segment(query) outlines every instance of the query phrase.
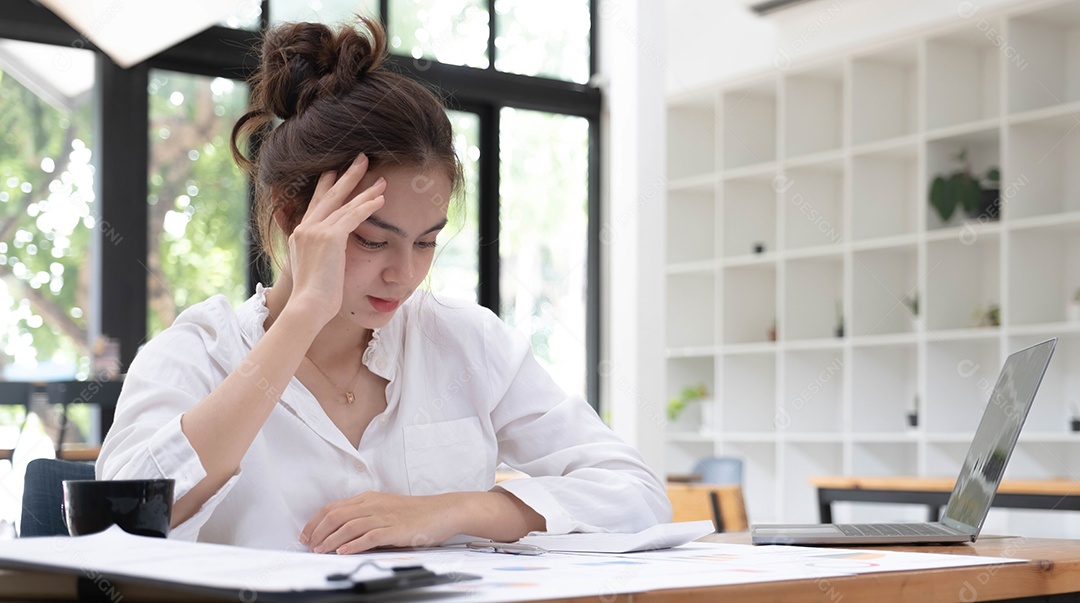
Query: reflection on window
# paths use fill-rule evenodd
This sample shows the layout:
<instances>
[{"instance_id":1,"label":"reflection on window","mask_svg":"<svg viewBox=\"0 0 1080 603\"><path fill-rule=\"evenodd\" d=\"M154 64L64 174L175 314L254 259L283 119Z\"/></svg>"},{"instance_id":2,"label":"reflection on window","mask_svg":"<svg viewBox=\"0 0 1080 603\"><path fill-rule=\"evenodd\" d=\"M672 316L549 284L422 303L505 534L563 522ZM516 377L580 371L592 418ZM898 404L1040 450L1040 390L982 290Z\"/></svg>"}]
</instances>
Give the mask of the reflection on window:
<instances>
[{"instance_id":1,"label":"reflection on window","mask_svg":"<svg viewBox=\"0 0 1080 603\"><path fill-rule=\"evenodd\" d=\"M151 72L149 88L150 154L148 198L148 335L153 336L169 325L183 309L217 294L223 294L235 305L246 299L248 202L245 181L229 152L229 138L232 125L246 107L247 86L231 80L156 70Z\"/></svg>"},{"instance_id":2,"label":"reflection on window","mask_svg":"<svg viewBox=\"0 0 1080 603\"><path fill-rule=\"evenodd\" d=\"M500 201L501 317L524 333L530 339L535 355L565 390L585 396L586 391L586 323L588 195L588 120L578 117L505 108L501 112Z\"/></svg>"},{"instance_id":3,"label":"reflection on window","mask_svg":"<svg viewBox=\"0 0 1080 603\"><path fill-rule=\"evenodd\" d=\"M236 0L234 7L233 13L218 25L234 29L257 30L260 25L260 19L262 11L261 0Z\"/></svg>"},{"instance_id":4,"label":"reflection on window","mask_svg":"<svg viewBox=\"0 0 1080 603\"><path fill-rule=\"evenodd\" d=\"M496 20L496 70L532 76L542 76L584 83L589 79L589 55L590 17L588 0L547 0L540 2L533 0L497 0L495 4Z\"/></svg>"},{"instance_id":5,"label":"reflection on window","mask_svg":"<svg viewBox=\"0 0 1080 603\"><path fill-rule=\"evenodd\" d=\"M120 236L99 220L100 212L93 193L92 122L93 54L89 51L4 40L0 42L0 347L0 362L5 380L43 380L86 376L89 369L90 346L87 320L92 311L89 284L98 278L93 268L91 244L95 229L102 228L102 245Z\"/></svg>"},{"instance_id":6,"label":"reflection on window","mask_svg":"<svg viewBox=\"0 0 1080 603\"><path fill-rule=\"evenodd\" d=\"M487 42L489 35L489 17L485 0L391 0L389 10L390 52L419 59L433 59L442 63L482 68L488 67Z\"/></svg>"},{"instance_id":7,"label":"reflection on window","mask_svg":"<svg viewBox=\"0 0 1080 603\"><path fill-rule=\"evenodd\" d=\"M429 280L431 290L449 297L477 301L478 273L478 255L479 157L479 118L476 114L454 111L448 111L453 128L455 151L463 165L465 179L461 193L454 198L450 207L447 226L438 238L439 245Z\"/></svg>"},{"instance_id":8,"label":"reflection on window","mask_svg":"<svg viewBox=\"0 0 1080 603\"><path fill-rule=\"evenodd\" d=\"M295 22L304 21L325 23L332 26L344 23L354 23L358 14L378 19L378 0L270 0L270 15L272 25L287 22Z\"/></svg>"}]
</instances>

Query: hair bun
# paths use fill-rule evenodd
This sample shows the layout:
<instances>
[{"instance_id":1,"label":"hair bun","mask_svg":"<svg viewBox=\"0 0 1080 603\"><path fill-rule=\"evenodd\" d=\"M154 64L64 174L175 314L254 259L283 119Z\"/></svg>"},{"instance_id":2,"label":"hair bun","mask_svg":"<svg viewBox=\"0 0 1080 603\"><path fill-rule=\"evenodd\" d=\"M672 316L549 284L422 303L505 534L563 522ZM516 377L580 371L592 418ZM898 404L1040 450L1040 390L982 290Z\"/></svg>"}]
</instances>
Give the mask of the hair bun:
<instances>
[{"instance_id":1,"label":"hair bun","mask_svg":"<svg viewBox=\"0 0 1080 603\"><path fill-rule=\"evenodd\" d=\"M281 25L268 31L263 40L261 67L266 109L280 119L287 119L301 113L316 100L326 95L340 95L350 90L368 73L378 68L386 54L386 35L380 23L366 17L358 17L367 31L362 32L351 26L343 26L336 32L321 23L297 23Z\"/></svg>"}]
</instances>

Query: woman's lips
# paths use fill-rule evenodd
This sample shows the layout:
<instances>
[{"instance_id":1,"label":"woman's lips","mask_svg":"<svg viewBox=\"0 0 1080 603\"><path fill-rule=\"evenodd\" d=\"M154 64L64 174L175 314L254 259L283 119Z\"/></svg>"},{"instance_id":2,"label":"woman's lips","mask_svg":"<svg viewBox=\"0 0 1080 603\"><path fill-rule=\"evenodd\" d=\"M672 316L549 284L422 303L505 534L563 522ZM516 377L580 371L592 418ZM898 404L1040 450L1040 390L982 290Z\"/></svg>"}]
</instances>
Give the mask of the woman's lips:
<instances>
[{"instance_id":1,"label":"woman's lips","mask_svg":"<svg viewBox=\"0 0 1080 603\"><path fill-rule=\"evenodd\" d=\"M385 313L395 311L400 304L399 301L383 299L372 296L368 296L369 301L374 309L379 312Z\"/></svg>"}]
</instances>

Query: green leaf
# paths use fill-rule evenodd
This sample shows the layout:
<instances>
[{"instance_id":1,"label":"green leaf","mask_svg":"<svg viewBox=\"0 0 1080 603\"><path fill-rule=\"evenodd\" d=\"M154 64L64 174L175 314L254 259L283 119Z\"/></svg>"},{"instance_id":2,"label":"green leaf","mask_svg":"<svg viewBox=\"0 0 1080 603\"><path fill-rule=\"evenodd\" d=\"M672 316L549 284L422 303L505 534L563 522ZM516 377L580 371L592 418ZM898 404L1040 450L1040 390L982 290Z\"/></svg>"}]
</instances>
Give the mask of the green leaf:
<instances>
[{"instance_id":1,"label":"green leaf","mask_svg":"<svg viewBox=\"0 0 1080 603\"><path fill-rule=\"evenodd\" d=\"M952 188L949 182L943 176L937 176L933 181L930 193L930 203L944 222L948 222L952 216L956 207L955 198L952 193Z\"/></svg>"},{"instance_id":2,"label":"green leaf","mask_svg":"<svg viewBox=\"0 0 1080 603\"><path fill-rule=\"evenodd\" d=\"M954 185L959 204L963 206L964 210L969 213L976 212L981 203L982 193L982 189L977 181L966 176L954 176Z\"/></svg>"}]
</instances>

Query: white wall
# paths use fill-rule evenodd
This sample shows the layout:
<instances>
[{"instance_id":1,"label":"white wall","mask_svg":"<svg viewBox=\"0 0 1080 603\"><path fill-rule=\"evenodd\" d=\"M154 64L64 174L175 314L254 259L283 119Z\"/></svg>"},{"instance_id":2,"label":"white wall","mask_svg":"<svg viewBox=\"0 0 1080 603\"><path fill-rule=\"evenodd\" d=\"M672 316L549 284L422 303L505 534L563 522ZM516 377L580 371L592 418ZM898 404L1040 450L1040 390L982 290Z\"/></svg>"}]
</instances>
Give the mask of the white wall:
<instances>
[{"instance_id":1,"label":"white wall","mask_svg":"<svg viewBox=\"0 0 1080 603\"><path fill-rule=\"evenodd\" d=\"M920 29L958 23L968 18L977 28L980 11L1031 2L1031 0L813 0L759 18L746 7L750 0L669 0L665 3L667 12L666 91L671 95L711 85L748 72L759 72L769 68L785 69L788 63L834 52L879 38L887 38Z\"/></svg>"},{"instance_id":2,"label":"white wall","mask_svg":"<svg viewBox=\"0 0 1080 603\"><path fill-rule=\"evenodd\" d=\"M664 465L664 358L663 335L665 221L665 118L664 71L664 7L655 0L598 0L599 78L604 93L601 249L603 312L601 363L602 410L610 412L611 424L616 433L638 448L651 468L660 473Z\"/></svg>"}]
</instances>

